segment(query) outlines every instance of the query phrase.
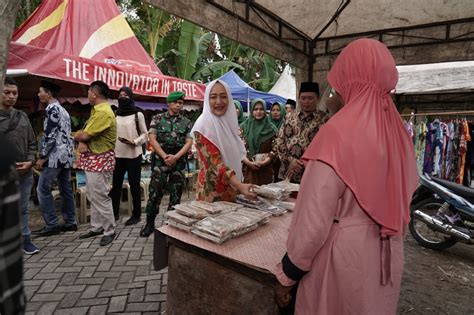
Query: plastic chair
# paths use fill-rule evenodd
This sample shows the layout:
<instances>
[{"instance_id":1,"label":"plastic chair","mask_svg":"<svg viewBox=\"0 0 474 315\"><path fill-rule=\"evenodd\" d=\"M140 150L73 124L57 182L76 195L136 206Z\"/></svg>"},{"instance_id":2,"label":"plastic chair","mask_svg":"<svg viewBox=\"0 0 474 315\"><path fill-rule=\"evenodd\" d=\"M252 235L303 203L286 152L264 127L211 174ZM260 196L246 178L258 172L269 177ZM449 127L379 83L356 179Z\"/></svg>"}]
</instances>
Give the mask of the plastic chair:
<instances>
[{"instance_id":1,"label":"plastic chair","mask_svg":"<svg viewBox=\"0 0 474 315\"><path fill-rule=\"evenodd\" d=\"M122 193L124 189L126 190L127 200L127 202L126 200L128 214L131 215L132 213L133 206L132 201L132 199L130 185L127 180L127 182L124 182L122 186Z\"/></svg>"},{"instance_id":2,"label":"plastic chair","mask_svg":"<svg viewBox=\"0 0 474 315\"><path fill-rule=\"evenodd\" d=\"M140 184L140 186L143 190L143 199L146 203L148 201L149 195L149 188L151 179L149 178L142 178Z\"/></svg>"},{"instance_id":3,"label":"plastic chair","mask_svg":"<svg viewBox=\"0 0 474 315\"><path fill-rule=\"evenodd\" d=\"M87 196L87 190L85 186L81 187L78 187L76 191L75 197L76 201L76 210L78 209L77 213L79 221L79 223L87 223L87 216L90 215L90 204L88 203Z\"/></svg>"}]
</instances>

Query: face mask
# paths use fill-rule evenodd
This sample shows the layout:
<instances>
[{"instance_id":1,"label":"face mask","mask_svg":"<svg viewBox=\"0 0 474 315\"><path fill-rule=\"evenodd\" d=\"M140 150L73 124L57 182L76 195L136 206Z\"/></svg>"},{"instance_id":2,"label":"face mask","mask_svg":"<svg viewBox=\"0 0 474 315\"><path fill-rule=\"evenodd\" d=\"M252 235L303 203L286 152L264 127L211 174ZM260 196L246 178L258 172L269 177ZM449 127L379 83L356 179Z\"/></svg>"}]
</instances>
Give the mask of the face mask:
<instances>
[{"instance_id":1,"label":"face mask","mask_svg":"<svg viewBox=\"0 0 474 315\"><path fill-rule=\"evenodd\" d=\"M124 108L131 107L132 103L132 100L128 98L122 97L120 98L118 98L118 103L119 107Z\"/></svg>"}]
</instances>

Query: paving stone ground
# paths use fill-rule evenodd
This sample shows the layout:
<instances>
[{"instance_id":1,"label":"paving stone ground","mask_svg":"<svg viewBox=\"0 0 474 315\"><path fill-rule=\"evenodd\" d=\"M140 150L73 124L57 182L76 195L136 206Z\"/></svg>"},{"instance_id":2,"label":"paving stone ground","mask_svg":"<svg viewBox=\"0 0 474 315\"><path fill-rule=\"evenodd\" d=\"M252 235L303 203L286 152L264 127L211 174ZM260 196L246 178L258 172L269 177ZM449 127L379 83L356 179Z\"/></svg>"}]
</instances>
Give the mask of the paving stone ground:
<instances>
[{"instance_id":1,"label":"paving stone ground","mask_svg":"<svg viewBox=\"0 0 474 315\"><path fill-rule=\"evenodd\" d=\"M27 301L27 314L109 314L164 314L166 307L167 269L158 272L153 269L153 234L148 238L139 237L140 230L145 223L145 215L141 216L143 221L135 225L126 227L124 223L129 217L124 213L116 228L117 238L109 245L102 248L99 244L101 236L82 240L78 236L88 230L88 224L82 224L77 232L68 232L55 236L34 238L34 243L41 249L38 254L24 257L24 282ZM33 229L41 227L37 209L31 212L33 224L30 224ZM156 225L160 226L165 220L161 213L156 220ZM169 205L166 196L162 203L162 209ZM188 194L183 193L183 200L189 199Z\"/></svg>"}]
</instances>

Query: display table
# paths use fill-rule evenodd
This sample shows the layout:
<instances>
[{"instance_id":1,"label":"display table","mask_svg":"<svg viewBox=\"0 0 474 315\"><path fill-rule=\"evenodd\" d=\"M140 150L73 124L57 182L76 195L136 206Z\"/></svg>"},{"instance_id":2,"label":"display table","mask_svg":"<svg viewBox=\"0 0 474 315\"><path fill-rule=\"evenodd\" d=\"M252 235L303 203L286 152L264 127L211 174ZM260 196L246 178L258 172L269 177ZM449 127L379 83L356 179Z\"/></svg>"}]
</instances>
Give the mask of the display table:
<instances>
[{"instance_id":1,"label":"display table","mask_svg":"<svg viewBox=\"0 0 474 315\"><path fill-rule=\"evenodd\" d=\"M278 308L275 302L273 286L277 280L271 272L286 252L286 243L291 217L289 213L279 217L272 217L269 223L247 234L218 245L189 233L167 226L163 226L155 231L154 256L155 269L159 270L168 265L167 314L279 314Z\"/></svg>"}]
</instances>

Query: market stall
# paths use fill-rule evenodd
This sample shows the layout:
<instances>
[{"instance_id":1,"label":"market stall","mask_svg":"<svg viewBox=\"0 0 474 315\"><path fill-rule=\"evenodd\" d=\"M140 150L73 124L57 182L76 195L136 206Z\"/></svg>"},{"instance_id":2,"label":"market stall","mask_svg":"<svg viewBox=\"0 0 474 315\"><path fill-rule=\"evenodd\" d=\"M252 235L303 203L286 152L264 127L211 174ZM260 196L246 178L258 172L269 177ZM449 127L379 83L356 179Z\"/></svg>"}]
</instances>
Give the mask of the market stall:
<instances>
[{"instance_id":1,"label":"market stall","mask_svg":"<svg viewBox=\"0 0 474 315\"><path fill-rule=\"evenodd\" d=\"M259 196L257 200L247 199L241 195L237 197L236 203L218 202L211 203L196 201L175 205L175 211L171 211L166 214L168 220L165 225L155 231L154 256L154 264L156 271L168 267L167 309L170 314L206 313L211 314L278 314L279 310L275 302L274 289L276 278L272 272L286 252L286 241L291 220L291 211L296 200L288 198L290 191L278 185L294 185L283 182L278 183L255 187L255 191Z\"/></svg>"},{"instance_id":2,"label":"market stall","mask_svg":"<svg viewBox=\"0 0 474 315\"><path fill-rule=\"evenodd\" d=\"M278 309L275 302L273 286L276 280L271 271L284 255L286 251L286 241L291 220L291 214L287 214L281 217L273 218L268 224L254 231L220 245L204 240L195 235L175 229L169 226L164 226L155 231L155 240L154 261L156 270L162 269L168 263L167 313L172 314L206 313L211 314L278 314Z\"/></svg>"}]
</instances>

